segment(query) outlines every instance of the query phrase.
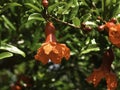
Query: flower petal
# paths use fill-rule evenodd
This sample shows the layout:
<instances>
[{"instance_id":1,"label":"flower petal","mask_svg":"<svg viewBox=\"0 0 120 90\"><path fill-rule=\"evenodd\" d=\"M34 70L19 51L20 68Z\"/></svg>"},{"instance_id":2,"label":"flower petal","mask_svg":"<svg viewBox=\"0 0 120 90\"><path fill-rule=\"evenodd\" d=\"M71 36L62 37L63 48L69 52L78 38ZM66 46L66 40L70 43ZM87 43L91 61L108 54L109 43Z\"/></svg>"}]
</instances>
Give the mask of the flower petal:
<instances>
[{"instance_id":1,"label":"flower petal","mask_svg":"<svg viewBox=\"0 0 120 90\"><path fill-rule=\"evenodd\" d=\"M104 78L104 73L102 69L100 68L98 69L94 69L93 73L86 79L88 81L86 82L93 83L94 84L94 88L95 87L98 85L102 78Z\"/></svg>"},{"instance_id":2,"label":"flower petal","mask_svg":"<svg viewBox=\"0 0 120 90\"><path fill-rule=\"evenodd\" d=\"M115 75L116 74L111 71L109 74L107 74L105 78L106 78L107 86L108 89L106 90L116 90L117 86L117 76Z\"/></svg>"},{"instance_id":3,"label":"flower petal","mask_svg":"<svg viewBox=\"0 0 120 90\"><path fill-rule=\"evenodd\" d=\"M65 57L67 61L69 59L70 55L70 49L64 44L58 44L58 49L60 46L60 49L61 53L60 51L62 58Z\"/></svg>"},{"instance_id":4,"label":"flower petal","mask_svg":"<svg viewBox=\"0 0 120 90\"><path fill-rule=\"evenodd\" d=\"M45 45L44 44L43 49L44 51L47 56L52 50L53 48L54 47L50 44L52 43L49 43Z\"/></svg>"},{"instance_id":5,"label":"flower petal","mask_svg":"<svg viewBox=\"0 0 120 90\"><path fill-rule=\"evenodd\" d=\"M37 54L35 55L35 59L42 62L44 64L46 64L48 62L49 58L48 57L44 52L43 48L41 48L43 47L39 48Z\"/></svg>"},{"instance_id":6,"label":"flower petal","mask_svg":"<svg viewBox=\"0 0 120 90\"><path fill-rule=\"evenodd\" d=\"M61 57L59 56L60 55L53 52L51 52L49 56L49 57L53 63L57 64L61 63Z\"/></svg>"},{"instance_id":7,"label":"flower petal","mask_svg":"<svg viewBox=\"0 0 120 90\"><path fill-rule=\"evenodd\" d=\"M119 24L115 26L110 28L109 31L109 39L112 44L120 48L120 24Z\"/></svg>"}]
</instances>

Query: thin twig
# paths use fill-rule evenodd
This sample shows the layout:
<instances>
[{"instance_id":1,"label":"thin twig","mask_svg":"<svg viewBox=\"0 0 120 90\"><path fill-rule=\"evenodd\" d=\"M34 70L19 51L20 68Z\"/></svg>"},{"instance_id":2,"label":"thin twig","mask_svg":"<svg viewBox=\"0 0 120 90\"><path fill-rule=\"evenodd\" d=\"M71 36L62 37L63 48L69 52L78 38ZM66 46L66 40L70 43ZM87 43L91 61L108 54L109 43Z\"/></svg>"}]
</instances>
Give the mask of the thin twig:
<instances>
[{"instance_id":1,"label":"thin twig","mask_svg":"<svg viewBox=\"0 0 120 90\"><path fill-rule=\"evenodd\" d=\"M67 25L72 27L75 28L80 29L81 27L80 26L76 26L72 24L67 22L63 22L63 21L59 19L54 17L55 16L49 15L49 17L57 21Z\"/></svg>"}]
</instances>

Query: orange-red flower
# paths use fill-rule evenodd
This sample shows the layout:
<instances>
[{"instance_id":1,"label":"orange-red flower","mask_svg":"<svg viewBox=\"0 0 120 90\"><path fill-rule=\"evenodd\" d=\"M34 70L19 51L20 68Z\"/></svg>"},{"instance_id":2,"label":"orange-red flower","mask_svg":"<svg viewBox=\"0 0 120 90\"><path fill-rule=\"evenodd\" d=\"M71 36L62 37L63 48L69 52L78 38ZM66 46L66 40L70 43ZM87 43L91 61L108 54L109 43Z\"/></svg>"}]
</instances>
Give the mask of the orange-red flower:
<instances>
[{"instance_id":1,"label":"orange-red flower","mask_svg":"<svg viewBox=\"0 0 120 90\"><path fill-rule=\"evenodd\" d=\"M120 24L116 24L113 22L110 21L108 22L104 25L99 26L99 29L102 31L104 29L108 32L108 36L109 40L111 43L119 48L120 48Z\"/></svg>"},{"instance_id":2,"label":"orange-red flower","mask_svg":"<svg viewBox=\"0 0 120 90\"><path fill-rule=\"evenodd\" d=\"M109 27L109 39L112 44L120 48L120 24L116 24L115 26Z\"/></svg>"},{"instance_id":3,"label":"orange-red flower","mask_svg":"<svg viewBox=\"0 0 120 90\"><path fill-rule=\"evenodd\" d=\"M98 29L99 31L103 31L105 29L108 33L108 37L110 42L117 47L120 48L120 24L115 24L115 23L114 19L111 19L112 21L107 22L103 25L99 26Z\"/></svg>"},{"instance_id":4,"label":"orange-red flower","mask_svg":"<svg viewBox=\"0 0 120 90\"><path fill-rule=\"evenodd\" d=\"M114 59L114 57L113 53L111 49L110 49L108 50L104 53L104 54L101 66L97 69L95 69L91 75L86 79L89 83L93 83L95 87L98 85L101 80L101 79L105 78L105 79L107 83L107 90L115 90L117 87L117 79L116 75L112 72L111 67L111 65Z\"/></svg>"},{"instance_id":5,"label":"orange-red flower","mask_svg":"<svg viewBox=\"0 0 120 90\"><path fill-rule=\"evenodd\" d=\"M50 22L49 21L46 25L45 30L46 39L45 43L42 44L42 45L38 50L37 54L35 55L35 59L40 61L44 64L48 63L49 59L50 60L54 63L59 64L61 62L62 58L66 58L66 60L68 60L70 56L70 51L68 47L64 44L57 43L55 36L55 29L54 25Z\"/></svg>"},{"instance_id":6,"label":"orange-red flower","mask_svg":"<svg viewBox=\"0 0 120 90\"><path fill-rule=\"evenodd\" d=\"M105 80L106 78L107 86L107 90L116 90L117 84L117 79L116 74L111 71L112 72L108 72L110 73L106 74Z\"/></svg>"},{"instance_id":7,"label":"orange-red flower","mask_svg":"<svg viewBox=\"0 0 120 90\"><path fill-rule=\"evenodd\" d=\"M94 88L95 87L98 85L102 78L104 78L104 71L103 73L102 68L97 68L99 69L94 69L93 73L86 79L89 83L93 83L94 84Z\"/></svg>"}]
</instances>

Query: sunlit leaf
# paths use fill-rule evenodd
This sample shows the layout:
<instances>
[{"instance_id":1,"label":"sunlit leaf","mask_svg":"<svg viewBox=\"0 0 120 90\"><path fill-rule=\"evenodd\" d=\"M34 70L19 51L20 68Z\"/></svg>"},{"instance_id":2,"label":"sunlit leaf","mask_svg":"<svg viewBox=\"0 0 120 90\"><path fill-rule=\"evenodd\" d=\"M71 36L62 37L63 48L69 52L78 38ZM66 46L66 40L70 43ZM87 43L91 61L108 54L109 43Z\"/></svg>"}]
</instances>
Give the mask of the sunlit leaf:
<instances>
[{"instance_id":1,"label":"sunlit leaf","mask_svg":"<svg viewBox=\"0 0 120 90\"><path fill-rule=\"evenodd\" d=\"M84 22L88 21L91 17L91 15L92 14L88 13L84 15L80 18L80 22L82 20Z\"/></svg>"},{"instance_id":2,"label":"sunlit leaf","mask_svg":"<svg viewBox=\"0 0 120 90\"><path fill-rule=\"evenodd\" d=\"M43 19L39 13L34 13L32 14L28 17L28 21L31 20L33 20L44 21L44 17Z\"/></svg>"},{"instance_id":3,"label":"sunlit leaf","mask_svg":"<svg viewBox=\"0 0 120 90\"><path fill-rule=\"evenodd\" d=\"M60 3L56 3L48 7L48 11L51 12L55 9L54 8L58 7L60 5L67 5L67 3L65 2L58 2Z\"/></svg>"},{"instance_id":4,"label":"sunlit leaf","mask_svg":"<svg viewBox=\"0 0 120 90\"><path fill-rule=\"evenodd\" d=\"M9 58L7 57L12 57L14 55L10 52L4 52L0 53L0 59Z\"/></svg>"},{"instance_id":5,"label":"sunlit leaf","mask_svg":"<svg viewBox=\"0 0 120 90\"><path fill-rule=\"evenodd\" d=\"M100 50L100 48L95 45L93 45L84 50L82 50L81 54L87 54L91 52L95 52Z\"/></svg>"},{"instance_id":6,"label":"sunlit leaf","mask_svg":"<svg viewBox=\"0 0 120 90\"><path fill-rule=\"evenodd\" d=\"M33 4L29 3L25 3L25 5L39 12L41 12L41 9Z\"/></svg>"},{"instance_id":7,"label":"sunlit leaf","mask_svg":"<svg viewBox=\"0 0 120 90\"><path fill-rule=\"evenodd\" d=\"M2 17L4 21L12 30L16 30L15 26L14 26L10 20L4 15L0 16Z\"/></svg>"},{"instance_id":8,"label":"sunlit leaf","mask_svg":"<svg viewBox=\"0 0 120 90\"><path fill-rule=\"evenodd\" d=\"M2 44L0 47L1 50L6 50L13 53L22 55L24 58L26 56L24 52L16 47L12 45L8 44Z\"/></svg>"},{"instance_id":9,"label":"sunlit leaf","mask_svg":"<svg viewBox=\"0 0 120 90\"><path fill-rule=\"evenodd\" d=\"M75 7L71 10L70 19L74 19L72 18L76 17L77 13L78 13L79 7L77 6Z\"/></svg>"},{"instance_id":10,"label":"sunlit leaf","mask_svg":"<svg viewBox=\"0 0 120 90\"><path fill-rule=\"evenodd\" d=\"M75 26L80 26L80 21L78 17L75 17L75 19L74 17L72 21Z\"/></svg>"}]
</instances>

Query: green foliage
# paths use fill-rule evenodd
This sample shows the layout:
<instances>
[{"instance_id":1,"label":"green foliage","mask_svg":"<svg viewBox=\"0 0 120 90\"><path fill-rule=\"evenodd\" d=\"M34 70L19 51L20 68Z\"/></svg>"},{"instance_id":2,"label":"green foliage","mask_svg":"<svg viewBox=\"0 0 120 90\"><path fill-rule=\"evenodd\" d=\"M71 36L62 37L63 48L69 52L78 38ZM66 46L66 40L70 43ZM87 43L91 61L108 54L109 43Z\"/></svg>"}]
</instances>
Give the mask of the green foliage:
<instances>
[{"instance_id":1,"label":"green foliage","mask_svg":"<svg viewBox=\"0 0 120 90\"><path fill-rule=\"evenodd\" d=\"M1 53L0 54L0 59L9 58L7 57L12 57L14 55L12 53L8 52L3 52Z\"/></svg>"},{"instance_id":2,"label":"green foliage","mask_svg":"<svg viewBox=\"0 0 120 90\"><path fill-rule=\"evenodd\" d=\"M7 44L1 44L0 50L6 50L10 52L22 55L24 57L25 57L25 53L17 48L17 47Z\"/></svg>"},{"instance_id":3,"label":"green foliage","mask_svg":"<svg viewBox=\"0 0 120 90\"><path fill-rule=\"evenodd\" d=\"M43 11L45 10L41 4L41 0L1 0L0 3L0 70L1 68L0 77L3 80L0 80L0 90L10 90L10 86L16 81L19 74L23 74L32 77L34 82L33 86L29 89L24 90L106 90L106 84L104 80L95 88L91 85L86 82L86 78L93 70L93 68L99 67L103 53L107 48L111 46L111 44L108 40L107 34L104 32L98 32L97 27L104 23L98 20L98 16L102 17L106 22L113 17L117 18L117 24L120 20L120 1L118 0L60 0L49 0L48 13L54 17L61 20L63 22L67 22L73 25L74 27L68 25L55 20L56 19L50 18L50 19L54 24L56 28L57 32L56 33L57 41L61 43L65 43L69 47L71 51L71 56L68 61L62 60L61 64L57 65L50 62L46 65L42 65L42 63L34 59L34 55L36 54L37 50L45 40L44 29L46 22L45 18ZM120 56L120 50L113 46L115 54L115 60L112 66L117 75L119 76L120 74L119 70L120 68L119 60ZM82 28L75 28L78 27L82 27L82 23L93 29L89 32L84 32ZM118 81L120 82L120 78L118 76ZM119 85L117 90L119 90L120 86ZM7 78L3 78L4 75Z\"/></svg>"}]
</instances>

